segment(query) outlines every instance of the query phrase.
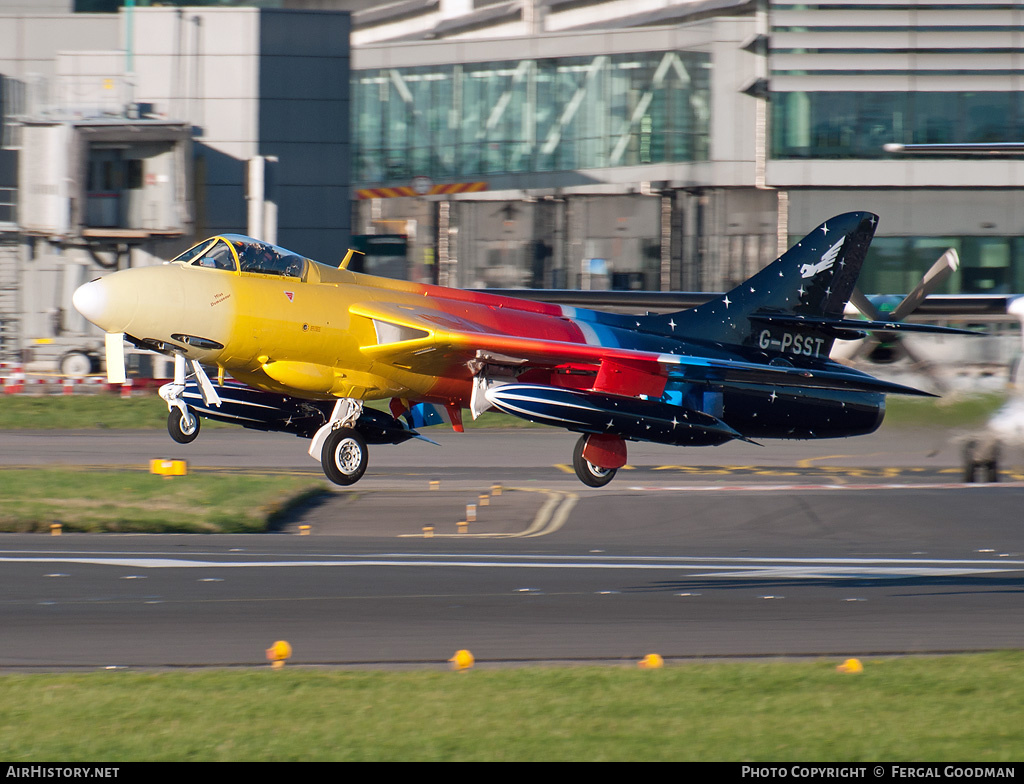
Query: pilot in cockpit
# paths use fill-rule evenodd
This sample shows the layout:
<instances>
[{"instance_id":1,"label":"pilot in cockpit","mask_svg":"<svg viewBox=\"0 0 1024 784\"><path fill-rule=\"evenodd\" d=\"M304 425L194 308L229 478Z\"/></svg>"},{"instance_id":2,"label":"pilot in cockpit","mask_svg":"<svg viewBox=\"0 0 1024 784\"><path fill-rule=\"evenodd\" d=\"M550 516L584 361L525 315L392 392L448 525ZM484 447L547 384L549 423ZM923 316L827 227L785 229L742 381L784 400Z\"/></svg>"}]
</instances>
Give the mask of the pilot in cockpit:
<instances>
[{"instance_id":1,"label":"pilot in cockpit","mask_svg":"<svg viewBox=\"0 0 1024 784\"><path fill-rule=\"evenodd\" d=\"M269 245L259 245L254 248L256 255L256 268L265 272L277 271L278 262L280 258L279 254Z\"/></svg>"},{"instance_id":2,"label":"pilot in cockpit","mask_svg":"<svg viewBox=\"0 0 1024 784\"><path fill-rule=\"evenodd\" d=\"M277 263L280 257L271 246L263 244L236 243L236 248L238 252L241 272L253 272L272 273L277 272Z\"/></svg>"},{"instance_id":3,"label":"pilot in cockpit","mask_svg":"<svg viewBox=\"0 0 1024 784\"><path fill-rule=\"evenodd\" d=\"M240 271L254 271L256 264L256 255L252 246L244 242L237 241L233 243L239 262Z\"/></svg>"}]
</instances>

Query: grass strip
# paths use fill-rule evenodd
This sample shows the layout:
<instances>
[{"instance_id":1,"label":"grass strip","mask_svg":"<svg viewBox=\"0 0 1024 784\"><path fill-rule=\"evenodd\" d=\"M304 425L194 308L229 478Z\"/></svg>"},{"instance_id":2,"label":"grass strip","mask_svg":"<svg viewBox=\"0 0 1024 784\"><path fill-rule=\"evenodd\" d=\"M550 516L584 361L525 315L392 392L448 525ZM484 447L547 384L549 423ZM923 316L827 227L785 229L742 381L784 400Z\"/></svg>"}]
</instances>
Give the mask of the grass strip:
<instances>
[{"instance_id":1,"label":"grass strip","mask_svg":"<svg viewBox=\"0 0 1024 784\"><path fill-rule=\"evenodd\" d=\"M37 429L157 429L166 427L168 412L166 404L153 391L126 398L113 394L50 396L0 395L0 430ZM203 427L216 424L205 420Z\"/></svg>"},{"instance_id":2,"label":"grass strip","mask_svg":"<svg viewBox=\"0 0 1024 784\"><path fill-rule=\"evenodd\" d=\"M671 664L657 671L622 667L544 667L446 672L319 671L298 668L141 673L40 674L0 676L0 757L10 763L26 761L631 761L939 761L1010 762L1024 758L1024 726L1018 718L1024 696L1024 652L943 657L867 660L862 674L837 674L835 661Z\"/></svg>"},{"instance_id":3,"label":"grass strip","mask_svg":"<svg viewBox=\"0 0 1024 784\"><path fill-rule=\"evenodd\" d=\"M976 427L984 425L1007 401L1007 395L992 393L969 395L960 393L944 397L932 398L889 396L886 401L886 413L883 427L912 427L953 428Z\"/></svg>"},{"instance_id":4,"label":"grass strip","mask_svg":"<svg viewBox=\"0 0 1024 784\"><path fill-rule=\"evenodd\" d=\"M168 413L166 403L153 393L137 393L131 398L122 398L115 394L105 394L70 396L50 396L0 395L0 430L43 430L50 429L73 430L108 429L147 430L161 430L166 428ZM466 428L525 427L544 427L498 412L486 412L475 422L466 412L465 423ZM214 428L234 428L238 426L203 418L202 425L203 430ZM387 410L387 402L372 401L366 404L379 410ZM428 427L422 430L428 434L432 428Z\"/></svg>"},{"instance_id":5,"label":"grass strip","mask_svg":"<svg viewBox=\"0 0 1024 784\"><path fill-rule=\"evenodd\" d=\"M111 394L68 396L42 396L0 395L0 429L162 429L166 427L167 405L153 392L124 398ZM942 398L911 398L894 395L887 399L884 427L968 427L983 424L1005 401L1005 394L984 394L980 395L954 395ZM499 412L489 411L474 421L466 411L465 421L466 428L543 427ZM235 426L204 419L202 425L203 429ZM374 401L370 405L385 410L386 404ZM433 428L427 427L422 430L427 436Z\"/></svg>"},{"instance_id":6,"label":"grass strip","mask_svg":"<svg viewBox=\"0 0 1024 784\"><path fill-rule=\"evenodd\" d=\"M5 468L0 473L0 532L49 532L51 524L60 523L67 532L228 533L250 533L267 531L295 505L327 490L324 482L300 476L191 473L181 477L162 477L140 471L106 470L81 470L69 468Z\"/></svg>"}]
</instances>

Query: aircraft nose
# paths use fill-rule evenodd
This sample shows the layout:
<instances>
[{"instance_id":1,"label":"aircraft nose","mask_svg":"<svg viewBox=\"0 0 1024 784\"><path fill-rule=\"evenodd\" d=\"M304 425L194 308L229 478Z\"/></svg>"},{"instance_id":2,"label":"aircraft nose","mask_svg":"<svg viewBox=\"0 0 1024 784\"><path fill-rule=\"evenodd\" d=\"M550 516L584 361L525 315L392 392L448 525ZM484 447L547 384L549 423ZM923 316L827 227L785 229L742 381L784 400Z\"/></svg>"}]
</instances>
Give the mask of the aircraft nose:
<instances>
[{"instance_id":1,"label":"aircraft nose","mask_svg":"<svg viewBox=\"0 0 1024 784\"><path fill-rule=\"evenodd\" d=\"M107 303L107 292L100 279L87 283L77 288L72 297L73 304L77 311L92 323L97 324L102 317Z\"/></svg>"},{"instance_id":2,"label":"aircraft nose","mask_svg":"<svg viewBox=\"0 0 1024 784\"><path fill-rule=\"evenodd\" d=\"M116 274L92 281L81 286L73 293L72 302L77 311L92 323L107 332L125 332L132 319L137 306L138 294L134 287L119 285Z\"/></svg>"}]
</instances>

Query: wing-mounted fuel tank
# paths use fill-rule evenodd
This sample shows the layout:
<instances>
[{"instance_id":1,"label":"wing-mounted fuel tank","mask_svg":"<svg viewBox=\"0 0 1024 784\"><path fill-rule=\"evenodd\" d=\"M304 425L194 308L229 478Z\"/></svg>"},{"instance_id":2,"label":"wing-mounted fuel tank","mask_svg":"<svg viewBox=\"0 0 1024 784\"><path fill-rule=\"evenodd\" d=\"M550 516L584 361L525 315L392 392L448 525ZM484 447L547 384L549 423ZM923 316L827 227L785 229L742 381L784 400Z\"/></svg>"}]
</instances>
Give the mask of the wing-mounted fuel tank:
<instances>
[{"instance_id":1,"label":"wing-mounted fuel tank","mask_svg":"<svg viewBox=\"0 0 1024 784\"><path fill-rule=\"evenodd\" d=\"M885 398L882 394L856 391L819 389L810 394L808 390L757 385L745 387L737 386L726 390L724 396L724 419L734 428L751 438L806 439L838 438L872 433L882 424L885 411Z\"/></svg>"},{"instance_id":2,"label":"wing-mounted fuel tank","mask_svg":"<svg viewBox=\"0 0 1024 784\"><path fill-rule=\"evenodd\" d=\"M535 384L513 383L489 388L485 393L487 400L501 411L530 421L566 428L575 432L616 435L625 439L677 445L716 445L744 436L723 421L709 414L658 401Z\"/></svg>"},{"instance_id":3,"label":"wing-mounted fuel tank","mask_svg":"<svg viewBox=\"0 0 1024 784\"><path fill-rule=\"evenodd\" d=\"M222 404L218 407L205 404L198 382L189 379L182 395L187 406L201 417L254 429L273 432L286 432L309 439L330 419L334 401L309 401L280 394L262 391L234 382L214 386ZM421 436L401 419L396 419L387 413L365 407L355 426L368 444L396 444Z\"/></svg>"},{"instance_id":4,"label":"wing-mounted fuel tank","mask_svg":"<svg viewBox=\"0 0 1024 784\"><path fill-rule=\"evenodd\" d=\"M879 394L833 390L815 390L813 397L800 390L752 386L747 389L732 388L727 391L721 418L686 406L668 402L527 383L510 383L489 388L485 393L487 400L503 412L531 421L565 428L577 432L619 436L624 439L684 446L718 445L733 439L772 438L795 439L841 437L873 432L881 423L884 413L884 397Z\"/></svg>"}]
</instances>

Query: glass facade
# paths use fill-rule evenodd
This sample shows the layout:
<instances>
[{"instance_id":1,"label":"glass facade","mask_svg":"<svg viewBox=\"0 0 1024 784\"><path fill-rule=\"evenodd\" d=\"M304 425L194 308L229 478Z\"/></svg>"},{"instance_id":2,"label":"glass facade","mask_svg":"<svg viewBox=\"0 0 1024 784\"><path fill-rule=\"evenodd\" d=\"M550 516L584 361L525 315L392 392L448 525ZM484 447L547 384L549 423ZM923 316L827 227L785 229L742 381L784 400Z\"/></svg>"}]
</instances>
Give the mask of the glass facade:
<instances>
[{"instance_id":1,"label":"glass facade","mask_svg":"<svg viewBox=\"0 0 1024 784\"><path fill-rule=\"evenodd\" d=\"M354 182L361 185L405 181L418 175L444 182L523 172L542 172L708 159L710 55L694 52L657 52L364 70L354 72L352 84L355 161Z\"/></svg>"},{"instance_id":2,"label":"glass facade","mask_svg":"<svg viewBox=\"0 0 1024 784\"><path fill-rule=\"evenodd\" d=\"M1024 94L1017 92L808 92L773 93L771 97L772 137L772 157L780 159L803 158L881 158L890 156L882 149L885 143L928 143L1016 141L1024 124Z\"/></svg>"},{"instance_id":3,"label":"glass facade","mask_svg":"<svg viewBox=\"0 0 1024 784\"><path fill-rule=\"evenodd\" d=\"M948 248L955 248L960 258L960 265L934 294L1006 294L1024 291L1024 237L973 236L919 237L890 237L876 236L872 241L858 283L859 289L870 294L907 294L918 284L929 269ZM800 240L801 236L790 236L790 245Z\"/></svg>"}]
</instances>

